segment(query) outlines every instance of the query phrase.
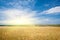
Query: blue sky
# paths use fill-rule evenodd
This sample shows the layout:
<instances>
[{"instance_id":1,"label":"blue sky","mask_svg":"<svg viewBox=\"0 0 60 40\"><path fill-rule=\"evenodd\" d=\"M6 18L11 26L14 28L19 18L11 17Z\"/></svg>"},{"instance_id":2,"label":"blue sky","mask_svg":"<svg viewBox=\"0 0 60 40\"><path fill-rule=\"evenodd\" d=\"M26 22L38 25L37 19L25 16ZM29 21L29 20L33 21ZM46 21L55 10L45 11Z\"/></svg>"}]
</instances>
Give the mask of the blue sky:
<instances>
[{"instance_id":1,"label":"blue sky","mask_svg":"<svg viewBox=\"0 0 60 40\"><path fill-rule=\"evenodd\" d=\"M14 24L12 25L16 24L60 24L60 0L0 0L0 25L3 25L1 24L5 25L8 24L6 25ZM25 22L26 22L27 23L25 23Z\"/></svg>"}]
</instances>

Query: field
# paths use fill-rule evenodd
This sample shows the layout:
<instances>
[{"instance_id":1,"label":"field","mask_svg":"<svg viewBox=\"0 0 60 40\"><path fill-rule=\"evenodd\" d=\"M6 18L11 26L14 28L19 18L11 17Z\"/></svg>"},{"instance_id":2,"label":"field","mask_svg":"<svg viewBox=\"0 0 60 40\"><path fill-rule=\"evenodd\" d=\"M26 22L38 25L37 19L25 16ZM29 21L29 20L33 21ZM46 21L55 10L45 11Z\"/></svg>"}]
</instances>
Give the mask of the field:
<instances>
[{"instance_id":1,"label":"field","mask_svg":"<svg viewBox=\"0 0 60 40\"><path fill-rule=\"evenodd\" d=\"M0 26L0 40L60 40L60 27L47 26L43 27L44 26L26 26L28 27L24 26Z\"/></svg>"}]
</instances>

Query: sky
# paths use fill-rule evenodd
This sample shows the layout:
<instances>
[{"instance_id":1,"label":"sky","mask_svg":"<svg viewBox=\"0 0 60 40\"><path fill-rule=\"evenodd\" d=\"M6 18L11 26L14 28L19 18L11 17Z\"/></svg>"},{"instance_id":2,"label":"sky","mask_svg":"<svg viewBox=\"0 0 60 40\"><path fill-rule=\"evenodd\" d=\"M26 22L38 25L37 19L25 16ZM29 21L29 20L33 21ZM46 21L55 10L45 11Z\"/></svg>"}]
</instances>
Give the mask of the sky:
<instances>
[{"instance_id":1,"label":"sky","mask_svg":"<svg viewBox=\"0 0 60 40\"><path fill-rule=\"evenodd\" d=\"M60 24L60 0L0 0L0 25L24 25L37 24Z\"/></svg>"}]
</instances>

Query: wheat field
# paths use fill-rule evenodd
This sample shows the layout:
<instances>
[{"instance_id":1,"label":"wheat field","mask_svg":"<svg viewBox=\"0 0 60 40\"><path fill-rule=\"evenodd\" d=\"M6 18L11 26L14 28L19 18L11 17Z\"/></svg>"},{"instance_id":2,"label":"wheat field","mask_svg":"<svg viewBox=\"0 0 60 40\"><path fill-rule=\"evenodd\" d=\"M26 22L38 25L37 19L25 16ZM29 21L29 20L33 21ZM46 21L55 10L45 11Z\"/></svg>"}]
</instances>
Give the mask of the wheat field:
<instances>
[{"instance_id":1,"label":"wheat field","mask_svg":"<svg viewBox=\"0 0 60 40\"><path fill-rule=\"evenodd\" d=\"M60 27L55 27L51 26L53 27L49 26L44 26L46 27L39 26L35 27L37 26L27 26L29 27L23 26L24 27L20 26L7 26L1 27L0 25L0 40L60 40Z\"/></svg>"}]
</instances>

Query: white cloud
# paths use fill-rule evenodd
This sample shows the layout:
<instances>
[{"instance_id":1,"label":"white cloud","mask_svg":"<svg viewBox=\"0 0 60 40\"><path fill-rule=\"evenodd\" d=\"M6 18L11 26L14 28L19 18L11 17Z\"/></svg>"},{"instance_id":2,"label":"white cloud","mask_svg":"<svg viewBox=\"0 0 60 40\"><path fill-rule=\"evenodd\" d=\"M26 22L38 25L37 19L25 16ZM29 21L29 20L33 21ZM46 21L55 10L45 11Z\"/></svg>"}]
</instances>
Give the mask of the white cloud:
<instances>
[{"instance_id":1,"label":"white cloud","mask_svg":"<svg viewBox=\"0 0 60 40\"><path fill-rule=\"evenodd\" d=\"M41 12L42 14L46 13L44 14L52 14L59 13L60 11L60 6L56 6L58 7L54 7L45 11Z\"/></svg>"},{"instance_id":2,"label":"white cloud","mask_svg":"<svg viewBox=\"0 0 60 40\"><path fill-rule=\"evenodd\" d=\"M51 20L52 19L46 18L38 18L38 21L37 19L36 24L50 24Z\"/></svg>"},{"instance_id":3,"label":"white cloud","mask_svg":"<svg viewBox=\"0 0 60 40\"><path fill-rule=\"evenodd\" d=\"M60 24L60 19L55 19L45 18L41 19L43 18L38 18L40 19L36 21L36 25L37 24L41 25L40 24L44 25L51 24Z\"/></svg>"},{"instance_id":4,"label":"white cloud","mask_svg":"<svg viewBox=\"0 0 60 40\"><path fill-rule=\"evenodd\" d=\"M22 25L31 24L35 24L35 21L38 19L34 18L32 18L36 15L36 11L32 11L28 9L29 10L25 10L13 9L8 9L10 10L5 10L0 12L4 13L3 16L5 14L7 18L6 20L1 20L0 23L4 24L15 25Z\"/></svg>"}]
</instances>

